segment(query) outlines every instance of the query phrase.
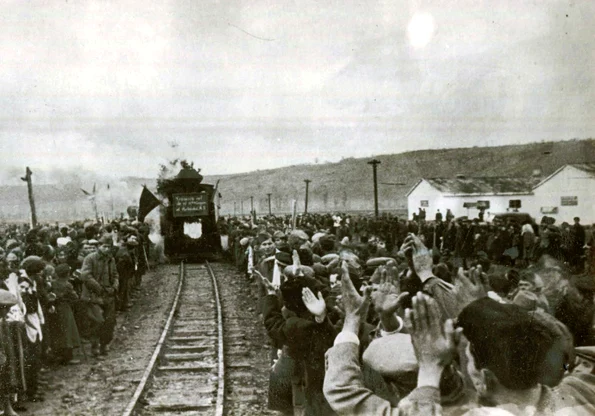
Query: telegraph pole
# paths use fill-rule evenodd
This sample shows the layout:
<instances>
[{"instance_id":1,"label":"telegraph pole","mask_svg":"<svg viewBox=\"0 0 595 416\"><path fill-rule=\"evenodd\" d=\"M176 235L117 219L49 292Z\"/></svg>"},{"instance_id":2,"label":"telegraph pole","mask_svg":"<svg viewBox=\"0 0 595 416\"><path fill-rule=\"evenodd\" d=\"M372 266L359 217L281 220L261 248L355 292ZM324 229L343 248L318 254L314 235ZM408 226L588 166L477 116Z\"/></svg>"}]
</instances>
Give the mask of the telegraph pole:
<instances>
[{"instance_id":1,"label":"telegraph pole","mask_svg":"<svg viewBox=\"0 0 595 416\"><path fill-rule=\"evenodd\" d=\"M308 179L305 179L304 182L306 183L305 200L305 212L303 213L307 214L308 212L308 199L309 187L309 183L312 181Z\"/></svg>"},{"instance_id":2,"label":"telegraph pole","mask_svg":"<svg viewBox=\"0 0 595 416\"><path fill-rule=\"evenodd\" d=\"M378 198L377 177L377 165L381 163L381 162L375 159L367 163L373 166L373 170L374 192L374 202L375 212L375 216L377 219L379 215L378 202Z\"/></svg>"},{"instance_id":3,"label":"telegraph pole","mask_svg":"<svg viewBox=\"0 0 595 416\"><path fill-rule=\"evenodd\" d=\"M250 196L251 204L251 215L255 221L256 217L254 210L253 201L253 196Z\"/></svg>"},{"instance_id":4,"label":"telegraph pole","mask_svg":"<svg viewBox=\"0 0 595 416\"><path fill-rule=\"evenodd\" d=\"M268 205L269 217L272 213L271 208L271 197L272 193L267 193L268 199Z\"/></svg>"},{"instance_id":5,"label":"telegraph pole","mask_svg":"<svg viewBox=\"0 0 595 416\"><path fill-rule=\"evenodd\" d=\"M25 177L21 177L21 180L27 182L28 191L28 195L31 211L31 227L33 228L37 226L37 220L33 193L32 184L31 178L32 172L29 167L26 167L26 173Z\"/></svg>"}]
</instances>

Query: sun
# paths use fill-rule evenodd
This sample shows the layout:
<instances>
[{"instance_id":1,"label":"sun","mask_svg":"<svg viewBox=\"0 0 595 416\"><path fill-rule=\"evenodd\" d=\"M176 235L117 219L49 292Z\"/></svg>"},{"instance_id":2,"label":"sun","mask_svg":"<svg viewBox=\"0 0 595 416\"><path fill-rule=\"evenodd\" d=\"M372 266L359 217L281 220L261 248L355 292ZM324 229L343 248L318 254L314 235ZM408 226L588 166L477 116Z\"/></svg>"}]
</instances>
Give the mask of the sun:
<instances>
[{"instance_id":1,"label":"sun","mask_svg":"<svg viewBox=\"0 0 595 416\"><path fill-rule=\"evenodd\" d=\"M434 33L434 19L431 14L423 13L416 13L410 20L407 30L409 41L414 48L423 48L430 42Z\"/></svg>"}]
</instances>

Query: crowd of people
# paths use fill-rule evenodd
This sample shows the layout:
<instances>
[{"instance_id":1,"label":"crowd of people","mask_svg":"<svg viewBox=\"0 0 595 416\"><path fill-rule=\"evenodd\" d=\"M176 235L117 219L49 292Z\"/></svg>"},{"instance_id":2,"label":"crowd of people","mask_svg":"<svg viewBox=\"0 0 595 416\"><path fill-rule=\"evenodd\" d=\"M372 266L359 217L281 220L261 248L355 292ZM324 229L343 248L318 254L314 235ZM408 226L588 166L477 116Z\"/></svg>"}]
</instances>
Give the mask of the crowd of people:
<instances>
[{"instance_id":1,"label":"crowd of people","mask_svg":"<svg viewBox=\"0 0 595 416\"><path fill-rule=\"evenodd\" d=\"M258 309L268 336L270 357L269 408L286 414L303 415L424 415L453 414L487 415L595 414L595 372L577 366L576 353L595 356L594 316L595 276L592 229L584 229L577 217L574 227L558 227L547 217L540 224L488 223L478 220L446 218L404 220L393 217L369 218L337 214L316 214L293 217L274 216L219 219L220 233L226 237L224 246L243 275L259 289Z\"/></svg>"},{"instance_id":2,"label":"crowd of people","mask_svg":"<svg viewBox=\"0 0 595 416\"><path fill-rule=\"evenodd\" d=\"M595 357L593 318L595 314L595 251L592 228L584 228L576 217L572 227L565 223L558 226L547 216L539 224L496 221L438 216L429 222L421 212L410 220L389 216L374 218L339 213L218 219L223 249L259 293L258 306L267 335L271 368L268 399L270 409L294 415L373 414L425 415L444 414L593 414L595 410L595 375L576 369L575 351ZM86 358L85 345L90 346L90 353L99 359L108 355L118 313L129 309L148 265L150 226L128 219L105 223L93 222L34 227L3 225L0 231L0 400L5 415L14 415L30 401L43 401L48 368L77 363L74 353L78 348Z\"/></svg>"},{"instance_id":3,"label":"crowd of people","mask_svg":"<svg viewBox=\"0 0 595 416\"><path fill-rule=\"evenodd\" d=\"M85 346L90 344L90 353L99 359L107 354L114 335L117 314L127 310L132 304L142 278L148 267L149 225L128 219L122 219L111 223L93 222L36 226L3 225L0 231L0 404L5 416L14 416L18 410L26 410L26 402L44 400L44 388L47 384L47 370L58 365L75 365L79 363L74 354L76 348L87 358Z\"/></svg>"}]
</instances>

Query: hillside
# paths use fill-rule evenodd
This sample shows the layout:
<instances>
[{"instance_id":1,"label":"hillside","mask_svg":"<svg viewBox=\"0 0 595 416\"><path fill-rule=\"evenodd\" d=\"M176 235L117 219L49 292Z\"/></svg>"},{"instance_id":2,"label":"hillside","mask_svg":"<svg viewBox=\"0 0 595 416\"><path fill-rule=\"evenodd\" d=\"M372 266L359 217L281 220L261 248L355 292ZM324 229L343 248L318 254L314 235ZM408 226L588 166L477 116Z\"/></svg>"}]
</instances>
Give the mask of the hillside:
<instances>
[{"instance_id":1,"label":"hillside","mask_svg":"<svg viewBox=\"0 0 595 416\"><path fill-rule=\"evenodd\" d=\"M460 148L433 150L422 150L398 154L374 156L382 163L378 166L379 209L402 212L406 207L406 193L421 177L453 177L460 173L469 176L502 176L529 177L538 168L544 177L566 163L595 162L595 139L537 143L513 146ZM223 214L234 214L240 214L243 205L243 214L248 214L250 207L250 196L254 196L254 207L259 214L268 213L268 200L267 193L271 193L271 205L273 213L289 212L292 198L298 200L298 213L304 210L305 184L303 179L310 179L309 194L309 211L358 211L371 212L373 208L373 190L372 167L366 163L373 158L360 159L350 158L337 163L302 165L231 175L205 175L205 183L214 183L220 179L219 190L222 195L221 204ZM92 206L76 184L36 185L35 191L38 216L41 221L67 220L93 216ZM137 202L143 184L154 190L156 179L128 177L116 183L112 182L109 192L102 181L97 182L99 211L110 215L112 199L116 215L126 211L126 207ZM29 213L26 185L0 187L0 215L7 220L27 220ZM197 167L200 161L195 160Z\"/></svg>"},{"instance_id":2,"label":"hillside","mask_svg":"<svg viewBox=\"0 0 595 416\"><path fill-rule=\"evenodd\" d=\"M453 177L460 173L469 176L502 176L529 177L538 168L545 177L564 164L595 161L595 139L558 142L537 143L513 146L461 148L434 150L423 150L398 154L374 156L381 163L378 167L379 210L406 210L406 194L421 177ZM222 212L233 213L236 201L236 212L240 212L240 200L244 203L244 214L250 211L250 196L254 195L254 205L258 213L268 212L267 193L271 193L271 205L274 212L288 212L291 199L298 199L298 212L304 209L305 186L304 179L310 179L308 211L373 211L373 184L372 167L366 163L373 158L359 159L350 158L334 164L292 166L273 170L260 171L223 177L207 176L205 180L211 182L221 179L220 185Z\"/></svg>"}]
</instances>

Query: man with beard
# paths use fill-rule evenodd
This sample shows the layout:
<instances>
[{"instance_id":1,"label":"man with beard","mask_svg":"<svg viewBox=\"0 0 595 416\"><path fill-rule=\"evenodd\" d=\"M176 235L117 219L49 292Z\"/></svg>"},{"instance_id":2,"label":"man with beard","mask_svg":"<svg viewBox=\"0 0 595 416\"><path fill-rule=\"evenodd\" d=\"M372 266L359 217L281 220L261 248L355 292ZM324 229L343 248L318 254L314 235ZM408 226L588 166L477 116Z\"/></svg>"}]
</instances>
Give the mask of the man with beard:
<instances>
[{"instance_id":1,"label":"man with beard","mask_svg":"<svg viewBox=\"0 0 595 416\"><path fill-rule=\"evenodd\" d=\"M97 325L91 336L93 356L107 355L109 344L112 340L116 321L116 296L119 286L119 277L115 261L112 255L113 240L111 236L106 235L101 238L99 249L95 252L91 253L84 259L81 272L81 278L84 284L82 297L90 302L90 306L100 313L101 317L97 316Z\"/></svg>"}]
</instances>

